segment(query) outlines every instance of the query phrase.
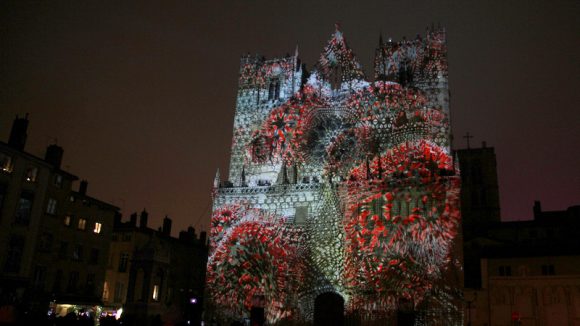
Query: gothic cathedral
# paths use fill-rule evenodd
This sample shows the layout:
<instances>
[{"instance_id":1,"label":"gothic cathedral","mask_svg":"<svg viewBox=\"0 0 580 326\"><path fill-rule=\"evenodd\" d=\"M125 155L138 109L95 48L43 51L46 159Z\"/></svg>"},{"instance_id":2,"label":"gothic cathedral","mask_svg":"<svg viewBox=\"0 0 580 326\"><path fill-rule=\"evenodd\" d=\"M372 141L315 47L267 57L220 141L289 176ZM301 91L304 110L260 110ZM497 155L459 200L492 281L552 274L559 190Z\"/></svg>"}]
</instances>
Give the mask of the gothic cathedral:
<instances>
[{"instance_id":1,"label":"gothic cathedral","mask_svg":"<svg viewBox=\"0 0 580 326\"><path fill-rule=\"evenodd\" d=\"M380 40L376 50L373 82L369 81L338 27L328 42L311 72L306 71L296 50L294 55L269 60L247 56L241 57L229 175L223 182L218 174L214 183L210 252L207 283L209 299L216 312L234 318L248 316L252 306L263 305L266 319L270 324L288 322L298 324L317 322L325 304L333 301L344 319L391 325L403 325L405 318L415 325L462 325L461 300L461 254L456 237L460 229L459 193L460 183L458 164L450 152L450 123L446 38L444 29L428 29L425 36L398 42Z\"/></svg>"}]
</instances>

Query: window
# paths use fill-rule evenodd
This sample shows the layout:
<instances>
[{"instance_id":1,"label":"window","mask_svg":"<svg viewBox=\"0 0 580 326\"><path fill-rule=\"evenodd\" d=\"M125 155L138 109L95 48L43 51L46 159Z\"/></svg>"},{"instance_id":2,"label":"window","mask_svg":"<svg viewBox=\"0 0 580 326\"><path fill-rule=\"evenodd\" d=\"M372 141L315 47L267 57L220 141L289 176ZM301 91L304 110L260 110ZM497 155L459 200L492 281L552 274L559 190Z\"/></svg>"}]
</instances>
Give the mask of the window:
<instances>
[{"instance_id":1,"label":"window","mask_svg":"<svg viewBox=\"0 0 580 326\"><path fill-rule=\"evenodd\" d=\"M56 272L56 273L53 285L53 289L52 291L57 293L61 291L61 286L63 274L63 271L60 269L59 268Z\"/></svg>"},{"instance_id":2,"label":"window","mask_svg":"<svg viewBox=\"0 0 580 326\"><path fill-rule=\"evenodd\" d=\"M64 241L61 241L59 246L58 257L61 259L65 259L67 258L68 248L68 242Z\"/></svg>"},{"instance_id":3,"label":"window","mask_svg":"<svg viewBox=\"0 0 580 326\"><path fill-rule=\"evenodd\" d=\"M511 276L511 266L499 266L499 275L502 276Z\"/></svg>"},{"instance_id":4,"label":"window","mask_svg":"<svg viewBox=\"0 0 580 326\"><path fill-rule=\"evenodd\" d=\"M57 200L53 198L49 198L47 206L46 213L52 215L56 215Z\"/></svg>"},{"instance_id":5,"label":"window","mask_svg":"<svg viewBox=\"0 0 580 326\"><path fill-rule=\"evenodd\" d=\"M124 283L120 282L116 282L115 287L114 301L117 302L122 302L124 299Z\"/></svg>"},{"instance_id":6,"label":"window","mask_svg":"<svg viewBox=\"0 0 580 326\"><path fill-rule=\"evenodd\" d=\"M67 289L67 292L76 292L77 287L79 279L79 272L77 271L73 271L69 273L69 277Z\"/></svg>"},{"instance_id":7,"label":"window","mask_svg":"<svg viewBox=\"0 0 580 326\"><path fill-rule=\"evenodd\" d=\"M70 226L72 223L72 217L68 215L66 217L65 215L64 221L64 225L66 226Z\"/></svg>"},{"instance_id":8,"label":"window","mask_svg":"<svg viewBox=\"0 0 580 326\"><path fill-rule=\"evenodd\" d=\"M53 236L51 233L45 232L43 233L42 233L39 239L38 246L38 251L41 252L50 252L52 249Z\"/></svg>"},{"instance_id":9,"label":"window","mask_svg":"<svg viewBox=\"0 0 580 326\"><path fill-rule=\"evenodd\" d=\"M555 269L553 264L547 264L541 266L542 271L542 275L546 276L551 275L555 275Z\"/></svg>"},{"instance_id":10,"label":"window","mask_svg":"<svg viewBox=\"0 0 580 326\"><path fill-rule=\"evenodd\" d=\"M54 179L53 183L55 187L60 188L62 187L63 179L62 175L58 174L57 173L54 177Z\"/></svg>"},{"instance_id":11,"label":"window","mask_svg":"<svg viewBox=\"0 0 580 326\"><path fill-rule=\"evenodd\" d=\"M96 234L102 233L101 232L101 230L102 224L98 222L96 222L94 228L93 232Z\"/></svg>"},{"instance_id":12,"label":"window","mask_svg":"<svg viewBox=\"0 0 580 326\"><path fill-rule=\"evenodd\" d=\"M120 254L120 256L118 270L120 272L126 272L129 258L129 254L124 252Z\"/></svg>"},{"instance_id":13,"label":"window","mask_svg":"<svg viewBox=\"0 0 580 326\"><path fill-rule=\"evenodd\" d=\"M3 153L0 153L0 170L7 173L11 173L12 171L12 157L7 155Z\"/></svg>"},{"instance_id":14,"label":"window","mask_svg":"<svg viewBox=\"0 0 580 326\"><path fill-rule=\"evenodd\" d=\"M98 264L99 256L99 250L95 248L92 248L91 250L89 262L92 264Z\"/></svg>"},{"instance_id":15,"label":"window","mask_svg":"<svg viewBox=\"0 0 580 326\"><path fill-rule=\"evenodd\" d=\"M36 266L34 271L33 282L33 287L38 290L43 290L44 288L45 281L47 268L44 266Z\"/></svg>"},{"instance_id":16,"label":"window","mask_svg":"<svg viewBox=\"0 0 580 326\"><path fill-rule=\"evenodd\" d=\"M72 258L73 260L78 261L82 261L83 249L82 245L75 245L73 249Z\"/></svg>"},{"instance_id":17,"label":"window","mask_svg":"<svg viewBox=\"0 0 580 326\"><path fill-rule=\"evenodd\" d=\"M269 84L268 93L268 100L275 100L279 99L280 93L280 81L278 80L271 80Z\"/></svg>"},{"instance_id":18,"label":"window","mask_svg":"<svg viewBox=\"0 0 580 326\"><path fill-rule=\"evenodd\" d=\"M25 242L24 237L20 236L12 235L9 241L5 264L5 271L9 273L18 273L20 269L21 259L23 252Z\"/></svg>"},{"instance_id":19,"label":"window","mask_svg":"<svg viewBox=\"0 0 580 326\"><path fill-rule=\"evenodd\" d=\"M90 295L94 293L95 289L95 274L93 273L88 273L87 276L85 286L85 291L87 295Z\"/></svg>"},{"instance_id":20,"label":"window","mask_svg":"<svg viewBox=\"0 0 580 326\"><path fill-rule=\"evenodd\" d=\"M28 167L25 174L25 180L29 182L36 182L37 178L38 170L38 168L34 167Z\"/></svg>"},{"instance_id":21,"label":"window","mask_svg":"<svg viewBox=\"0 0 580 326\"><path fill-rule=\"evenodd\" d=\"M85 230L86 228L86 224L87 220L83 218L79 218L77 227L78 227L79 230Z\"/></svg>"},{"instance_id":22,"label":"window","mask_svg":"<svg viewBox=\"0 0 580 326\"><path fill-rule=\"evenodd\" d=\"M16 212L15 219L15 223L22 225L28 225L30 220L30 216L32 205L33 198L33 194L28 192L23 192L19 200L18 205Z\"/></svg>"},{"instance_id":23,"label":"window","mask_svg":"<svg viewBox=\"0 0 580 326\"><path fill-rule=\"evenodd\" d=\"M152 299L155 301L159 301L159 285L155 284L153 288Z\"/></svg>"}]
</instances>

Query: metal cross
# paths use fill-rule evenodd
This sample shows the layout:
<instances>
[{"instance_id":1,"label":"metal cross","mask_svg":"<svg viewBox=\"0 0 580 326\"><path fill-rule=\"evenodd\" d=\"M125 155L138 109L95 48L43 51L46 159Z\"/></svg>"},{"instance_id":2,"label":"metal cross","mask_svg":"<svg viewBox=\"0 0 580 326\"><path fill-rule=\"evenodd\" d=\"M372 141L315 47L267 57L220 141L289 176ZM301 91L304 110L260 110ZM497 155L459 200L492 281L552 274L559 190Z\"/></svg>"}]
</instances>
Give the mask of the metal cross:
<instances>
[{"instance_id":1,"label":"metal cross","mask_svg":"<svg viewBox=\"0 0 580 326\"><path fill-rule=\"evenodd\" d=\"M473 138L472 134L471 136L469 132L467 132L465 136L462 137L465 138L467 141L467 148L470 149L470 138Z\"/></svg>"}]
</instances>

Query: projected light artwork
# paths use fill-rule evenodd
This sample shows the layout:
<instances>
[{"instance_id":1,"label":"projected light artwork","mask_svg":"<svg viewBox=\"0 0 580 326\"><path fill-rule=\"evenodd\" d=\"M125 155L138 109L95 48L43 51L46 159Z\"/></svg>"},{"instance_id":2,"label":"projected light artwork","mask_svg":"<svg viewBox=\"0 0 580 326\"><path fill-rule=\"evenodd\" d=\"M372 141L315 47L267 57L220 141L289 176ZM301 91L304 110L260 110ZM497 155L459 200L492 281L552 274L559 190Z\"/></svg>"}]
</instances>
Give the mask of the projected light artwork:
<instances>
[{"instance_id":1,"label":"projected light artwork","mask_svg":"<svg viewBox=\"0 0 580 326\"><path fill-rule=\"evenodd\" d=\"M368 82L354 54L337 27L311 73L305 70L296 51L294 55L271 60L260 57L242 57L229 174L225 182L216 174L207 281L209 299L216 314L233 318L248 316L256 298L264 298L266 320L272 324L285 321L311 323L316 314L316 298L330 293L342 299L346 318L389 324L402 312L412 313L416 325L457 325L462 323L459 292L461 264L456 238L460 226L458 165L450 152L449 100L445 36L444 29L429 29L424 39L380 42L375 57L374 82Z\"/></svg>"}]
</instances>

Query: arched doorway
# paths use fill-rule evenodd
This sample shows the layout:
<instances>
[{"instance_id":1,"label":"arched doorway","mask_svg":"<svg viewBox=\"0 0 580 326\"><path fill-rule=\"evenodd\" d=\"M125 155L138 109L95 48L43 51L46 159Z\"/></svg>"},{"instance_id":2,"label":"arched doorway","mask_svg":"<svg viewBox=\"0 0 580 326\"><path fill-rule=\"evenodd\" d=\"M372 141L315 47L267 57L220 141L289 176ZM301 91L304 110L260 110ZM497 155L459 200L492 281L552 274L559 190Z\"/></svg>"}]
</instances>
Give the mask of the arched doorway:
<instances>
[{"instance_id":1,"label":"arched doorway","mask_svg":"<svg viewBox=\"0 0 580 326\"><path fill-rule=\"evenodd\" d=\"M336 326L344 325L344 299L339 294L331 292L323 293L316 297L314 305L314 325L338 325Z\"/></svg>"}]
</instances>

